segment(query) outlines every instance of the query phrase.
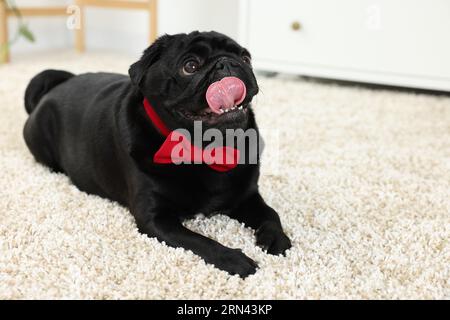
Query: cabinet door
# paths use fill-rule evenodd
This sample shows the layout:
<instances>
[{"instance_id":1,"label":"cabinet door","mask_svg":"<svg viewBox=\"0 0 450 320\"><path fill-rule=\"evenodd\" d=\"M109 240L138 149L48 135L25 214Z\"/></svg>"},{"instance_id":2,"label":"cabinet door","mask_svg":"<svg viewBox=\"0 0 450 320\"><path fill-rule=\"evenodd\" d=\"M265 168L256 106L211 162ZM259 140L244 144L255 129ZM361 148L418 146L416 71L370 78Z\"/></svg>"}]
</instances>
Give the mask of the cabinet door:
<instances>
[{"instance_id":1,"label":"cabinet door","mask_svg":"<svg viewBox=\"0 0 450 320\"><path fill-rule=\"evenodd\" d=\"M280 0L276 1L262 0L249 0L247 26L249 47L255 60L276 61L323 67L353 69L363 71L377 72L424 77L450 78L450 0L339 0ZM299 24L299 30L292 28L295 23Z\"/></svg>"}]
</instances>

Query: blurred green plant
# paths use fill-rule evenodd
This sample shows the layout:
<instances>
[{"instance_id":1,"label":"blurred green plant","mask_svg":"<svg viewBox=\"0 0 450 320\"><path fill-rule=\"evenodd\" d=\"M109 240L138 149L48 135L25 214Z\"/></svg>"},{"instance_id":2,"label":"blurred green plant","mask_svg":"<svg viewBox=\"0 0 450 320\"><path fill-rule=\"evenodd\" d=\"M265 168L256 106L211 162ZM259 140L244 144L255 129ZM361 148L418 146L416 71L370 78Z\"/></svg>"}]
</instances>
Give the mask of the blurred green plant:
<instances>
[{"instance_id":1,"label":"blurred green plant","mask_svg":"<svg viewBox=\"0 0 450 320\"><path fill-rule=\"evenodd\" d=\"M30 42L34 42L35 38L33 34L28 27L23 18L22 15L15 2L15 0L0 0L0 2L4 2L5 6L11 10L14 14L18 21L18 25L15 33L12 39L5 44L1 46L0 51L0 61L3 62L6 60L6 54L10 47L21 38L23 38Z\"/></svg>"}]
</instances>

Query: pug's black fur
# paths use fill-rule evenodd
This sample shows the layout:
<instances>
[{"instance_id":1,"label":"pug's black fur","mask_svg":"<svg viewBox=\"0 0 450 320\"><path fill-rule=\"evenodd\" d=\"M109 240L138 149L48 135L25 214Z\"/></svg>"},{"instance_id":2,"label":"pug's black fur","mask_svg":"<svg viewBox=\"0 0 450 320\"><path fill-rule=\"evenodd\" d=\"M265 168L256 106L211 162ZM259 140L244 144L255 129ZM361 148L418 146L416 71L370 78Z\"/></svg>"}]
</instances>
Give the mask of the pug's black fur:
<instances>
[{"instance_id":1,"label":"pug's black fur","mask_svg":"<svg viewBox=\"0 0 450 320\"><path fill-rule=\"evenodd\" d=\"M145 51L141 59L130 67L128 76L109 73L89 73L76 76L69 72L54 70L43 71L32 79L25 92L25 106L29 116L24 128L24 138L35 159L56 171L66 173L80 190L116 201L130 209L140 231L171 246L189 249L220 269L245 277L256 272L257 264L239 250L226 247L213 240L189 230L182 225L182 220L197 213L212 214L218 212L228 215L256 230L256 243L272 254L283 254L292 244L284 233L277 213L264 202L258 190L259 165L241 164L229 172L217 172L204 165L161 165L152 162L153 156L165 139L150 121L143 107L143 97L148 98L157 113L170 129L183 128L192 130L193 120L198 118L201 111L208 107L205 97L206 90L211 83L227 76L239 77L245 84L248 92L242 104L246 109L237 116L215 117L203 122L204 129L212 127L222 130L229 128L257 128L250 103L258 88L249 60L249 53L230 38L215 32L193 32L189 34L164 35ZM188 59L196 61L199 70L187 75L183 68Z\"/></svg>"}]
</instances>

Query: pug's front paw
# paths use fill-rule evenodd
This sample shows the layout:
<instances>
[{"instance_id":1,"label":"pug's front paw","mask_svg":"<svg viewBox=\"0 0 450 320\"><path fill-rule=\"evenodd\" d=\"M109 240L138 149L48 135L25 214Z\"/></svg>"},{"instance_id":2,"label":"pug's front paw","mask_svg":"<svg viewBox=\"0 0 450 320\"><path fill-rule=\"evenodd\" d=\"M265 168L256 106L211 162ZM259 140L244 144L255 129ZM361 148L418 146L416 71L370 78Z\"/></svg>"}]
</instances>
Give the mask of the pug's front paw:
<instances>
[{"instance_id":1,"label":"pug's front paw","mask_svg":"<svg viewBox=\"0 0 450 320\"><path fill-rule=\"evenodd\" d=\"M218 268L222 270L226 271L232 275L236 274L243 278L255 273L258 267L257 263L250 258L245 255L240 249L233 249L227 248L216 255L214 261L209 262L213 264Z\"/></svg>"},{"instance_id":2,"label":"pug's front paw","mask_svg":"<svg viewBox=\"0 0 450 320\"><path fill-rule=\"evenodd\" d=\"M277 255L281 254L285 255L286 250L292 247L290 239L286 236L281 228L274 223L269 222L262 225L256 232L256 244L266 251L270 254Z\"/></svg>"}]
</instances>

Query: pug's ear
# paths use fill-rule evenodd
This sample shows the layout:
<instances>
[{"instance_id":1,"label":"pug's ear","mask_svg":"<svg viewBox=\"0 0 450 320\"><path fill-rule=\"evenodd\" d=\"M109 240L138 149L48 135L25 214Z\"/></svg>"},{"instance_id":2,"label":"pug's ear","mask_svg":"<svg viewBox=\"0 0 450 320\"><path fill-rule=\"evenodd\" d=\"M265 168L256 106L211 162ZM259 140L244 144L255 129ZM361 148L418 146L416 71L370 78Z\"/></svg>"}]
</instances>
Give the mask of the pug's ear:
<instances>
[{"instance_id":1,"label":"pug's ear","mask_svg":"<svg viewBox=\"0 0 450 320\"><path fill-rule=\"evenodd\" d=\"M169 43L173 36L165 34L157 39L152 45L145 50L140 60L135 63L131 65L128 72L132 82L135 86L139 86L141 82L144 77L146 72L151 65L158 61L163 51L167 48Z\"/></svg>"}]
</instances>

